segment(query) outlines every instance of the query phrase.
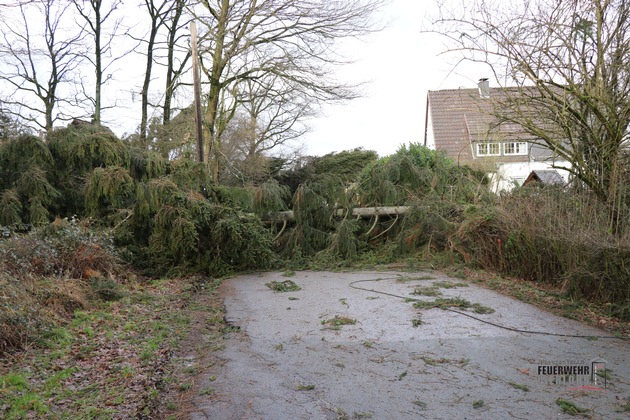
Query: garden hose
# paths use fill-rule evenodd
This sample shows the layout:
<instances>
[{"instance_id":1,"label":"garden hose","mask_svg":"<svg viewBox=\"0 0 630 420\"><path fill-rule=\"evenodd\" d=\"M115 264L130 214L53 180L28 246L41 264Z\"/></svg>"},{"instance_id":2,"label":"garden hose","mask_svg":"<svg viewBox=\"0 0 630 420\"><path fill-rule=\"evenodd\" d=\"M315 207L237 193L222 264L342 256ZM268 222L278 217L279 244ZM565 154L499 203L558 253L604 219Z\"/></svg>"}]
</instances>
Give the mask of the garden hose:
<instances>
[{"instance_id":1,"label":"garden hose","mask_svg":"<svg viewBox=\"0 0 630 420\"><path fill-rule=\"evenodd\" d=\"M520 333L541 335L561 337L595 339L614 339L629 340L630 337L620 336L597 336L589 335L569 334L555 333L543 331L538 331L526 330L503 325L482 319L473 315L449 308L441 308L441 309L468 317L479 322L493 326L497 328ZM359 283L376 282L384 280L397 280L393 277L391 278L373 279L369 279L353 281L349 284L351 288L358 290L366 291L409 301L421 302L423 300L382 291L355 286Z\"/></svg>"}]
</instances>

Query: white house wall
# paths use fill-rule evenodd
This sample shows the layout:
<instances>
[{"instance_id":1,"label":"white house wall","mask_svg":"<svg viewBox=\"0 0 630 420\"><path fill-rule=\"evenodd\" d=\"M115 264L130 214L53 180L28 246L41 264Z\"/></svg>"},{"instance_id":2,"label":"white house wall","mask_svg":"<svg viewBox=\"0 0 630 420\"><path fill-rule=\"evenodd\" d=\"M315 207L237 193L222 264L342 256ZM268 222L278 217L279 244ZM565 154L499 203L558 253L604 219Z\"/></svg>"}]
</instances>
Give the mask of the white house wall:
<instances>
[{"instance_id":1,"label":"white house wall","mask_svg":"<svg viewBox=\"0 0 630 420\"><path fill-rule=\"evenodd\" d=\"M518 163L503 163L498 165L496 173L492 175L490 188L493 192L498 193L502 191L511 191L514 187L522 185L522 184L533 170L556 170L567 183L570 175L568 171L552 167L552 162L520 162ZM556 166L570 167L569 162L556 162Z\"/></svg>"},{"instance_id":2,"label":"white house wall","mask_svg":"<svg viewBox=\"0 0 630 420\"><path fill-rule=\"evenodd\" d=\"M433 131L433 129L432 114L430 108L427 114L426 124L426 127L425 146L430 149L435 150L436 148L435 143L435 139Z\"/></svg>"}]
</instances>

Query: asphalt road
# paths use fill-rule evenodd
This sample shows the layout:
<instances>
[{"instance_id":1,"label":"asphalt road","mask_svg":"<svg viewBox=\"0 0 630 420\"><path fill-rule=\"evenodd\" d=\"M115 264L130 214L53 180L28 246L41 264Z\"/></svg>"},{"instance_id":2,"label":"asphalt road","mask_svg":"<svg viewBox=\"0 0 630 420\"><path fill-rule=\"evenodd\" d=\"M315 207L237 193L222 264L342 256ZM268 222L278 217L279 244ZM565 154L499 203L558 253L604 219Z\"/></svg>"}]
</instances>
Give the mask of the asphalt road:
<instances>
[{"instance_id":1,"label":"asphalt road","mask_svg":"<svg viewBox=\"0 0 630 420\"><path fill-rule=\"evenodd\" d=\"M537 419L574 418L561 409L584 409L589 417L607 419L630 418L630 411L623 411L624 403L630 405L630 342L612 338L604 331L553 315L532 306L475 285L434 272L397 273L393 272L300 272L288 278L278 273L253 274L229 279L221 286L228 322L241 330L229 334L225 349L219 353L221 362L210 368L202 388L212 387L214 394L196 396L193 419L396 419L419 418L442 419ZM493 313L476 313L474 309L418 309L405 297L428 302L438 299L464 299L480 312L487 308L494 309ZM291 292L274 292L266 283L293 281L302 290ZM439 296L412 294L419 288L420 292ZM339 325L345 319L356 323Z\"/></svg>"}]
</instances>

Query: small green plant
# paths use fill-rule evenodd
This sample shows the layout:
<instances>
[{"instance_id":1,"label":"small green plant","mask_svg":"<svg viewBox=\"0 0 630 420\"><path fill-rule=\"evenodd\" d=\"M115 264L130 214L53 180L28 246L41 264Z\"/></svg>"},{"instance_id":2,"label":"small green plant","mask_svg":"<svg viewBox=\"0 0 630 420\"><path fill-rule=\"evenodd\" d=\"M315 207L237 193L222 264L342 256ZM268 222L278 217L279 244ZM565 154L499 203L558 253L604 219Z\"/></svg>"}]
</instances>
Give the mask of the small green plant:
<instances>
[{"instance_id":1,"label":"small green plant","mask_svg":"<svg viewBox=\"0 0 630 420\"><path fill-rule=\"evenodd\" d=\"M434 297L441 296L442 294L439 289L440 288L434 287L416 287L412 293L413 295L417 295Z\"/></svg>"},{"instance_id":2,"label":"small green plant","mask_svg":"<svg viewBox=\"0 0 630 420\"><path fill-rule=\"evenodd\" d=\"M276 351L283 351L284 349L284 347L282 343L275 345L274 347Z\"/></svg>"},{"instance_id":3,"label":"small green plant","mask_svg":"<svg viewBox=\"0 0 630 420\"><path fill-rule=\"evenodd\" d=\"M18 391L22 391L28 389L28 381L21 374L11 373L7 373L9 374L0 377L0 388L4 390L7 389L12 389Z\"/></svg>"},{"instance_id":4,"label":"small green plant","mask_svg":"<svg viewBox=\"0 0 630 420\"><path fill-rule=\"evenodd\" d=\"M199 391L199 395L211 395L215 392L214 388L210 387L204 387Z\"/></svg>"},{"instance_id":5,"label":"small green plant","mask_svg":"<svg viewBox=\"0 0 630 420\"><path fill-rule=\"evenodd\" d=\"M556 400L556 404L561 408L563 412L572 415L582 415L589 412L590 410L582 408L578 406L574 403L570 401L562 399Z\"/></svg>"},{"instance_id":6,"label":"small green plant","mask_svg":"<svg viewBox=\"0 0 630 420\"><path fill-rule=\"evenodd\" d=\"M424 323L421 318L422 317L418 317L412 320L412 326L415 328L423 324Z\"/></svg>"},{"instance_id":7,"label":"small green plant","mask_svg":"<svg viewBox=\"0 0 630 420\"><path fill-rule=\"evenodd\" d=\"M373 342L369 341L365 341L361 344L366 348L373 348L374 344Z\"/></svg>"},{"instance_id":8,"label":"small green plant","mask_svg":"<svg viewBox=\"0 0 630 420\"><path fill-rule=\"evenodd\" d=\"M477 400L473 402L473 408L478 409L478 408L482 408L485 404L486 403L482 400Z\"/></svg>"},{"instance_id":9,"label":"small green plant","mask_svg":"<svg viewBox=\"0 0 630 420\"><path fill-rule=\"evenodd\" d=\"M308 385L298 385L296 389L300 391L306 391L313 390L315 389L315 385L310 384Z\"/></svg>"},{"instance_id":10,"label":"small green plant","mask_svg":"<svg viewBox=\"0 0 630 420\"><path fill-rule=\"evenodd\" d=\"M180 391L186 391L192 389L192 384L188 383L181 383L178 388L179 388Z\"/></svg>"},{"instance_id":11,"label":"small green plant","mask_svg":"<svg viewBox=\"0 0 630 420\"><path fill-rule=\"evenodd\" d=\"M450 359L444 358L436 359L429 357L422 357L421 359L427 364L433 366L435 366L439 364L450 363L451 361Z\"/></svg>"},{"instance_id":12,"label":"small green plant","mask_svg":"<svg viewBox=\"0 0 630 420\"><path fill-rule=\"evenodd\" d=\"M474 312L478 314L491 314L495 312L496 311L492 308L484 306L478 303L474 303L472 306Z\"/></svg>"},{"instance_id":13,"label":"small green plant","mask_svg":"<svg viewBox=\"0 0 630 420\"><path fill-rule=\"evenodd\" d=\"M284 281L273 281L265 284L267 287L276 292L289 292L298 291L302 289L294 282L290 280L286 280Z\"/></svg>"},{"instance_id":14,"label":"small green plant","mask_svg":"<svg viewBox=\"0 0 630 420\"><path fill-rule=\"evenodd\" d=\"M295 301L299 300L299 298L291 296L291 297L288 298L288 300Z\"/></svg>"},{"instance_id":15,"label":"small green plant","mask_svg":"<svg viewBox=\"0 0 630 420\"><path fill-rule=\"evenodd\" d=\"M401 381L406 375L407 377L408 372L407 371L403 371L400 375L399 373L398 380Z\"/></svg>"},{"instance_id":16,"label":"small green plant","mask_svg":"<svg viewBox=\"0 0 630 420\"><path fill-rule=\"evenodd\" d=\"M603 378L607 380L611 380L612 379L611 370L609 369L600 369L602 370L597 370L596 375Z\"/></svg>"},{"instance_id":17,"label":"small green plant","mask_svg":"<svg viewBox=\"0 0 630 420\"><path fill-rule=\"evenodd\" d=\"M347 299L345 298L340 298L339 301L342 305L349 306L347 302Z\"/></svg>"},{"instance_id":18,"label":"small green plant","mask_svg":"<svg viewBox=\"0 0 630 420\"><path fill-rule=\"evenodd\" d=\"M334 318L320 321L322 325L327 325L331 329L337 330L341 329L345 325L352 325L356 324L356 320L352 319L352 318L336 315Z\"/></svg>"},{"instance_id":19,"label":"small green plant","mask_svg":"<svg viewBox=\"0 0 630 420\"><path fill-rule=\"evenodd\" d=\"M529 391L529 387L527 385L515 383L513 382L509 382L509 385L516 389L519 389L526 392Z\"/></svg>"},{"instance_id":20,"label":"small green plant","mask_svg":"<svg viewBox=\"0 0 630 420\"><path fill-rule=\"evenodd\" d=\"M296 275L295 271L291 270L287 270L281 275L284 277L292 277Z\"/></svg>"}]
</instances>

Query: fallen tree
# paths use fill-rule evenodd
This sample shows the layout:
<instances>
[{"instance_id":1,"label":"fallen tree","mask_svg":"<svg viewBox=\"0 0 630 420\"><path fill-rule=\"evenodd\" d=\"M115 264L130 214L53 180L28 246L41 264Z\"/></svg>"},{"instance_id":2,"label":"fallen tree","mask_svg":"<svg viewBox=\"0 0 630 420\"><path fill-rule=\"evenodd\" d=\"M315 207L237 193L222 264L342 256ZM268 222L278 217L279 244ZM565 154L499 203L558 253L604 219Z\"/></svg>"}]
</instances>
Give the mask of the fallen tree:
<instances>
[{"instance_id":1,"label":"fallen tree","mask_svg":"<svg viewBox=\"0 0 630 420\"><path fill-rule=\"evenodd\" d=\"M360 218L368 218L376 216L387 215L392 216L403 215L409 212L410 206L389 206L387 207L372 207L354 208L350 211L352 216ZM263 221L275 222L294 221L295 219L294 213L291 209L286 211L272 212L264 214ZM348 210L342 209L336 209L333 214L335 217L344 217Z\"/></svg>"}]
</instances>

